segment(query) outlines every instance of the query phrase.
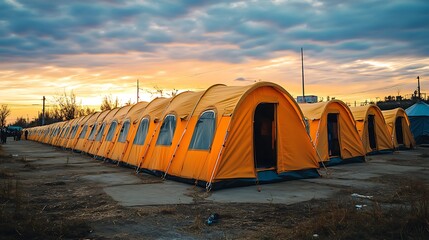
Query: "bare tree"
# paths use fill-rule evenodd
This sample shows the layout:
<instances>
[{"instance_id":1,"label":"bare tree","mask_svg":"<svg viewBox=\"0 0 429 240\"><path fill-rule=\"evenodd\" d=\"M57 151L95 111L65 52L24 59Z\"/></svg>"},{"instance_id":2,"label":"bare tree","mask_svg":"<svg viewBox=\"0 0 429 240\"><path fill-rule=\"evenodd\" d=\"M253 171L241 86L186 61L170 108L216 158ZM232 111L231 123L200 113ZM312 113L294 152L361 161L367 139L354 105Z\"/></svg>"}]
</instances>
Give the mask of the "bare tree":
<instances>
[{"instance_id":1,"label":"bare tree","mask_svg":"<svg viewBox=\"0 0 429 240\"><path fill-rule=\"evenodd\" d=\"M81 116L85 116L91 114L95 112L95 109L92 109L88 107L83 108L83 107L79 110L79 114L77 115Z\"/></svg>"},{"instance_id":2,"label":"bare tree","mask_svg":"<svg viewBox=\"0 0 429 240\"><path fill-rule=\"evenodd\" d=\"M55 101L57 102L57 106L56 107L58 110L61 117L65 120L69 120L73 119L78 116L80 106L77 104L75 95L72 90L69 95L65 92L64 93L64 94L58 97L55 97Z\"/></svg>"},{"instance_id":3,"label":"bare tree","mask_svg":"<svg viewBox=\"0 0 429 240\"><path fill-rule=\"evenodd\" d=\"M78 103L76 99L76 95L75 95L72 90L68 95L65 91L63 95L62 95L58 97L54 97L57 105L52 108L50 113L53 118L59 118L63 120L70 120L78 117L87 115L92 113L96 111L95 110L88 107L84 108L81 103Z\"/></svg>"},{"instance_id":4,"label":"bare tree","mask_svg":"<svg viewBox=\"0 0 429 240\"><path fill-rule=\"evenodd\" d=\"M118 97L114 98L116 99L114 101L111 95L107 95L109 96L104 96L103 100L102 101L102 105L101 103L100 109L101 111L110 110L116 108L120 105Z\"/></svg>"},{"instance_id":5,"label":"bare tree","mask_svg":"<svg viewBox=\"0 0 429 240\"><path fill-rule=\"evenodd\" d=\"M122 106L128 106L132 105L132 100L130 99Z\"/></svg>"},{"instance_id":6,"label":"bare tree","mask_svg":"<svg viewBox=\"0 0 429 240\"><path fill-rule=\"evenodd\" d=\"M14 123L11 124L14 126L19 126L24 128L27 127L28 123L26 119L23 117L18 117Z\"/></svg>"},{"instance_id":7,"label":"bare tree","mask_svg":"<svg viewBox=\"0 0 429 240\"><path fill-rule=\"evenodd\" d=\"M152 95L150 96L161 97L173 97L177 95L178 94L178 90L176 89L169 90L160 88L160 87L156 85L152 88L155 90L148 90L146 91Z\"/></svg>"},{"instance_id":8,"label":"bare tree","mask_svg":"<svg viewBox=\"0 0 429 240\"><path fill-rule=\"evenodd\" d=\"M4 104L2 104L0 108L0 127L4 127L6 124L6 118L11 114L11 110L9 109L8 105Z\"/></svg>"}]
</instances>

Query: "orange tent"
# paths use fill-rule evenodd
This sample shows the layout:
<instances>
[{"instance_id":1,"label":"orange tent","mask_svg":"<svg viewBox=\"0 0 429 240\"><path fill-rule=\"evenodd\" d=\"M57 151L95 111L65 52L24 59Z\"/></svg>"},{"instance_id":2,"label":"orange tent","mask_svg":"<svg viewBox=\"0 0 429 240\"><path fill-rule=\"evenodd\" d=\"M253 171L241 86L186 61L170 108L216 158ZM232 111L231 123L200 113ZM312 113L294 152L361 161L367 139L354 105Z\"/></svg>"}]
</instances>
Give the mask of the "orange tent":
<instances>
[{"instance_id":1,"label":"orange tent","mask_svg":"<svg viewBox=\"0 0 429 240\"><path fill-rule=\"evenodd\" d=\"M93 114L88 118L88 119L82 126L81 124L81 129L76 141L75 145L71 148L75 151L82 151L88 139L90 132L90 131L92 128L96 123L96 121L102 112L97 112Z\"/></svg>"},{"instance_id":2,"label":"orange tent","mask_svg":"<svg viewBox=\"0 0 429 240\"><path fill-rule=\"evenodd\" d=\"M410 125L408 117L405 111L401 108L397 108L395 109L382 111L383 114L390 133L391 134L391 138L395 148L406 149L413 149L416 144L413 136L410 129Z\"/></svg>"},{"instance_id":3,"label":"orange tent","mask_svg":"<svg viewBox=\"0 0 429 240\"><path fill-rule=\"evenodd\" d=\"M76 124L76 126L70 137L69 141L67 143L66 148L69 149L74 149L75 146L83 129L87 122L92 116L96 114L97 113L94 113L90 114L81 118L80 119Z\"/></svg>"},{"instance_id":4,"label":"orange tent","mask_svg":"<svg viewBox=\"0 0 429 240\"><path fill-rule=\"evenodd\" d=\"M123 122L122 126L120 129L119 135L116 140L108 155L109 159L115 162L119 162L124 163L124 157L130 147L134 144L133 140L137 130L139 127L140 121L144 116L144 112L149 102L139 102L131 107L131 108L125 116ZM135 163L130 165L135 166Z\"/></svg>"},{"instance_id":5,"label":"orange tent","mask_svg":"<svg viewBox=\"0 0 429 240\"><path fill-rule=\"evenodd\" d=\"M106 123L107 121L106 130L107 128L106 137L102 141L100 146L96 154L93 154L99 157L107 159L111 151L113 146L116 141L125 119L124 119L126 115L132 106L128 105L120 108L117 111L110 119L107 119L107 115L105 121Z\"/></svg>"},{"instance_id":6,"label":"orange tent","mask_svg":"<svg viewBox=\"0 0 429 240\"><path fill-rule=\"evenodd\" d=\"M90 131L87 137L83 140L82 148L80 149L79 150L88 154L93 144L94 143L98 133L103 125L104 118L108 115L111 110L106 110L98 114L98 115L94 123L90 125L90 128L86 131ZM92 118L91 122L95 120L93 119ZM101 133L100 138L102 135ZM104 126L103 129L104 131Z\"/></svg>"},{"instance_id":7,"label":"orange tent","mask_svg":"<svg viewBox=\"0 0 429 240\"><path fill-rule=\"evenodd\" d=\"M145 107L135 109L136 111L131 112L129 116L130 122L132 121L132 128L130 129L130 133L127 139L128 145L126 149L125 148L121 154L122 158L118 160L121 161L128 165L139 167L142 161L142 156L144 156L148 149L154 132L160 121L161 116L170 102L170 99L161 98L157 98L146 104Z\"/></svg>"},{"instance_id":8,"label":"orange tent","mask_svg":"<svg viewBox=\"0 0 429 240\"><path fill-rule=\"evenodd\" d=\"M104 137L105 129L107 123L106 122L106 118L109 119L108 117L109 115L113 115L117 112L118 108L116 108L116 109L103 111L98 117L96 122L91 130L86 143L83 150L82 151L87 153L91 155L95 155L98 151L98 149Z\"/></svg>"},{"instance_id":9,"label":"orange tent","mask_svg":"<svg viewBox=\"0 0 429 240\"><path fill-rule=\"evenodd\" d=\"M321 160L329 165L344 163L344 159L348 162L365 160L365 151L361 140L355 125L355 121L351 112L347 105L338 100L330 100L332 101L307 104L300 104L301 109L308 121L310 133L318 152Z\"/></svg>"},{"instance_id":10,"label":"orange tent","mask_svg":"<svg viewBox=\"0 0 429 240\"><path fill-rule=\"evenodd\" d=\"M354 116L356 123L356 127L358 131L364 146L365 151L369 154L372 153L378 153L387 151L391 151L394 149L392 140L388 129L383 115L380 109L375 105L371 104L366 106L352 107L350 108Z\"/></svg>"},{"instance_id":11,"label":"orange tent","mask_svg":"<svg viewBox=\"0 0 429 240\"><path fill-rule=\"evenodd\" d=\"M57 123L51 124L55 126L55 129L49 142L49 144L53 145L54 147L55 145L56 144L61 132L62 128L65 124L65 122L59 122Z\"/></svg>"},{"instance_id":12,"label":"orange tent","mask_svg":"<svg viewBox=\"0 0 429 240\"><path fill-rule=\"evenodd\" d=\"M142 156L143 161L141 167L147 171L174 178L185 179L203 185L207 184L207 188L232 185L270 182L293 178L312 177L317 176L318 160L315 150L305 129L302 113L293 98L281 86L271 83L261 82L250 86L238 87L230 87L222 85L215 85L202 92L186 92L178 95L172 99L162 117L162 121L155 132L146 156Z\"/></svg>"},{"instance_id":13,"label":"orange tent","mask_svg":"<svg viewBox=\"0 0 429 240\"><path fill-rule=\"evenodd\" d=\"M60 136L58 144L58 146L65 148L67 147L67 145L68 141L76 135L76 133L78 126L78 122L84 117L80 117L75 119L69 120L65 131L64 134L65 135Z\"/></svg>"}]
</instances>

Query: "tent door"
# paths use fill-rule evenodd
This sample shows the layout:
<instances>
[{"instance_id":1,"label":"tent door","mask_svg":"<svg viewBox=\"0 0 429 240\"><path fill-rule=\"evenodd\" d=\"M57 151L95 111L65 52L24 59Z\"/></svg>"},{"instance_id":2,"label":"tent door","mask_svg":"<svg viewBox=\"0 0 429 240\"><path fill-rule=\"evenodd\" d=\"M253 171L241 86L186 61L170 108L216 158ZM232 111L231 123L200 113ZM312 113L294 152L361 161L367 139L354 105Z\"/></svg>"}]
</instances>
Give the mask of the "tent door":
<instances>
[{"instance_id":1,"label":"tent door","mask_svg":"<svg viewBox=\"0 0 429 240\"><path fill-rule=\"evenodd\" d=\"M376 150L377 148L376 140L375 127L375 116L373 115L368 115L368 129L369 141L370 147L372 150Z\"/></svg>"},{"instance_id":2,"label":"tent door","mask_svg":"<svg viewBox=\"0 0 429 240\"><path fill-rule=\"evenodd\" d=\"M277 161L277 139L276 132L277 134L276 119L276 103L260 103L256 108L254 116L254 124L253 128L254 134L254 149L255 167L260 170L265 169L275 169Z\"/></svg>"},{"instance_id":3,"label":"tent door","mask_svg":"<svg viewBox=\"0 0 429 240\"><path fill-rule=\"evenodd\" d=\"M327 118L328 122L327 124L328 136L328 140L329 156L332 157L341 157L340 154L339 132L338 115L338 114L329 113Z\"/></svg>"},{"instance_id":4,"label":"tent door","mask_svg":"<svg viewBox=\"0 0 429 240\"><path fill-rule=\"evenodd\" d=\"M398 117L397 119L396 117L395 124L395 130L397 143L401 145L402 144L404 144L403 137L402 121L402 117Z\"/></svg>"}]
</instances>

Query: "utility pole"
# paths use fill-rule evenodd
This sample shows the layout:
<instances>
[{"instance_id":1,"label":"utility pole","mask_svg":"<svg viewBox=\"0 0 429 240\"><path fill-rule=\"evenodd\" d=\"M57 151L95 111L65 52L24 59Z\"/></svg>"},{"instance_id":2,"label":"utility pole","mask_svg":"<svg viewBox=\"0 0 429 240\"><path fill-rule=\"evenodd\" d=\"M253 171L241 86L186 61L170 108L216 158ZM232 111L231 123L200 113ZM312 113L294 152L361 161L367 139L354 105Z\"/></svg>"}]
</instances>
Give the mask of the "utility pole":
<instances>
[{"instance_id":1,"label":"utility pole","mask_svg":"<svg viewBox=\"0 0 429 240\"><path fill-rule=\"evenodd\" d=\"M301 48L301 55L302 71L302 90L303 102L306 103L305 95L304 84L304 71L303 56L303 48Z\"/></svg>"},{"instance_id":2,"label":"utility pole","mask_svg":"<svg viewBox=\"0 0 429 240\"><path fill-rule=\"evenodd\" d=\"M421 97L420 82L419 76L417 76L418 84L418 98L420 101Z\"/></svg>"},{"instance_id":3,"label":"utility pole","mask_svg":"<svg viewBox=\"0 0 429 240\"><path fill-rule=\"evenodd\" d=\"M137 104L139 101L139 79L137 79Z\"/></svg>"},{"instance_id":4,"label":"utility pole","mask_svg":"<svg viewBox=\"0 0 429 240\"><path fill-rule=\"evenodd\" d=\"M43 100L42 115L42 126L45 125L45 101L46 99L44 95L42 99Z\"/></svg>"}]
</instances>

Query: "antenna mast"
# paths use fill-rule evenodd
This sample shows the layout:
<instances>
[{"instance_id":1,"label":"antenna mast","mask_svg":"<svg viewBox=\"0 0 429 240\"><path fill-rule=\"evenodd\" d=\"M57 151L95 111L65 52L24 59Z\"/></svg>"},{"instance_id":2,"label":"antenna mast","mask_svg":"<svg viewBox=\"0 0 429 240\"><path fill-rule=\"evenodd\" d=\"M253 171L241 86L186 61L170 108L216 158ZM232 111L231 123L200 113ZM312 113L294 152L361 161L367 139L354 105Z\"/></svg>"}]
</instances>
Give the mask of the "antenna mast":
<instances>
[{"instance_id":1,"label":"antenna mast","mask_svg":"<svg viewBox=\"0 0 429 240\"><path fill-rule=\"evenodd\" d=\"M302 71L302 90L303 102L306 103L305 94L304 79L304 70L303 55L303 48L301 48L301 55Z\"/></svg>"},{"instance_id":2,"label":"antenna mast","mask_svg":"<svg viewBox=\"0 0 429 240\"><path fill-rule=\"evenodd\" d=\"M418 95L419 101L421 99L421 95L420 82L419 76L417 76L418 84Z\"/></svg>"}]
</instances>

